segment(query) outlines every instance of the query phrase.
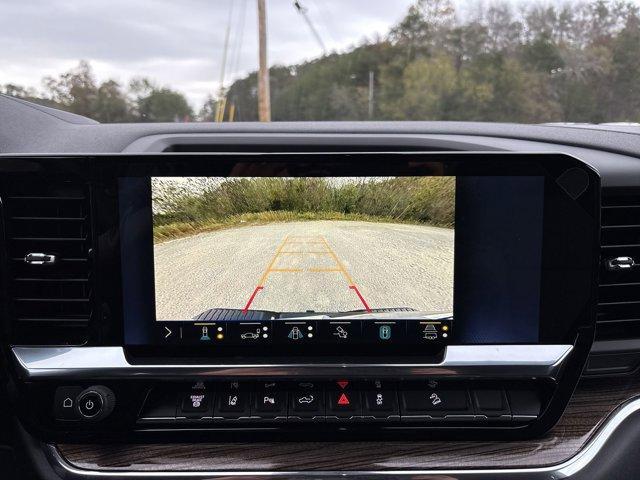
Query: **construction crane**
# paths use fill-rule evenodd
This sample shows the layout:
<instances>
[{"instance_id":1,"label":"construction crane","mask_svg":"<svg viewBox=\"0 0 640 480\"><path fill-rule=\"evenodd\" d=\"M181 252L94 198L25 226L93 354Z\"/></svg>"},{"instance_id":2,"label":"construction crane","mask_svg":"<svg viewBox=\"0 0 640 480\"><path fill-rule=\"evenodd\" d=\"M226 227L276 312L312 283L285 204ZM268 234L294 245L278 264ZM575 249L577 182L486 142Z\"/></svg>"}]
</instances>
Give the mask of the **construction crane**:
<instances>
[{"instance_id":1,"label":"construction crane","mask_svg":"<svg viewBox=\"0 0 640 480\"><path fill-rule=\"evenodd\" d=\"M315 28L308 15L307 14L307 9L301 5L300 0L294 0L293 4L297 11L301 14L312 33L322 50L323 54L326 54L326 48L324 43L318 32Z\"/></svg>"}]
</instances>

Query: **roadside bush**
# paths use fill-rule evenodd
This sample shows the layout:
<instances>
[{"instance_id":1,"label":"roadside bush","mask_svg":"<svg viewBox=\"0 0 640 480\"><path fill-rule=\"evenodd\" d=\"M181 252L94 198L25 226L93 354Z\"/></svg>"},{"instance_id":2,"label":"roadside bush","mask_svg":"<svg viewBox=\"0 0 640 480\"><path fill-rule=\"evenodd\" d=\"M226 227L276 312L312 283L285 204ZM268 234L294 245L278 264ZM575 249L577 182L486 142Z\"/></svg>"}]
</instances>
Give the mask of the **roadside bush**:
<instances>
[{"instance_id":1,"label":"roadside bush","mask_svg":"<svg viewBox=\"0 0 640 480\"><path fill-rule=\"evenodd\" d=\"M246 214L258 214L262 212L287 212L299 219L305 219L304 214L309 213L312 219L325 218L348 218L360 216L379 220L418 223L451 228L454 222L455 194L455 177L397 177L373 180L369 179L334 179L306 178L234 178L221 180L199 178L179 186L161 179L154 186L154 227L175 224L183 230L185 225L204 224L223 224Z\"/></svg>"}]
</instances>

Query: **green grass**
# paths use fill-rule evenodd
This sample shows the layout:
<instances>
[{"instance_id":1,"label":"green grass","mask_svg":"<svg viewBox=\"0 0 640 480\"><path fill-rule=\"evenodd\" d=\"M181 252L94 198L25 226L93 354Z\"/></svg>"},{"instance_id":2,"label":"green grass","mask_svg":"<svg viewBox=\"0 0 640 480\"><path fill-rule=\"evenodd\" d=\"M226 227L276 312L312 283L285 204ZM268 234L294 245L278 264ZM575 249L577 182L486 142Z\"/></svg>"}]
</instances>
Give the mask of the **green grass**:
<instances>
[{"instance_id":1,"label":"green grass","mask_svg":"<svg viewBox=\"0 0 640 480\"><path fill-rule=\"evenodd\" d=\"M338 221L357 221L417 224L421 222L409 221L399 221L390 217L374 216L359 214L346 214L338 212L301 212L279 211L268 211L264 212L244 214L230 217L221 222L212 221L196 222L177 222L154 227L154 243L158 244L170 240L223 229L297 221L329 220Z\"/></svg>"},{"instance_id":2,"label":"green grass","mask_svg":"<svg viewBox=\"0 0 640 480\"><path fill-rule=\"evenodd\" d=\"M318 220L357 220L423 224L449 228L453 226L455 205L455 177L393 177L374 181L365 178L339 182L331 182L324 178L301 177L297 178L271 178L189 179L189 183L160 183L154 187L154 241L158 242L208 231L239 226L291 221Z\"/></svg>"}]
</instances>

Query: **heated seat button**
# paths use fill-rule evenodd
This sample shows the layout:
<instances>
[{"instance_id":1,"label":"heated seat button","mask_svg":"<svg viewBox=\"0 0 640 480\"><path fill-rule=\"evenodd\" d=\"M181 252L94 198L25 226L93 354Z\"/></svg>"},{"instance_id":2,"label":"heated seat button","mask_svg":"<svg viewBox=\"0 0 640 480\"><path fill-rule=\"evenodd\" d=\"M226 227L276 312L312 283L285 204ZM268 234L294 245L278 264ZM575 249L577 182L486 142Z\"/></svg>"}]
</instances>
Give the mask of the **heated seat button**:
<instances>
[{"instance_id":1,"label":"heated seat button","mask_svg":"<svg viewBox=\"0 0 640 480\"><path fill-rule=\"evenodd\" d=\"M53 410L54 416L56 420L79 420L79 415L76 409L76 400L78 395L83 391L81 387L58 387L55 392Z\"/></svg>"},{"instance_id":2,"label":"heated seat button","mask_svg":"<svg viewBox=\"0 0 640 480\"><path fill-rule=\"evenodd\" d=\"M424 390L414 390L401 392L402 410L403 415L422 415L443 416L447 414L464 414L469 412L468 394L466 390L459 389L426 389Z\"/></svg>"},{"instance_id":3,"label":"heated seat button","mask_svg":"<svg viewBox=\"0 0 640 480\"><path fill-rule=\"evenodd\" d=\"M395 390L373 390L363 392L364 401L363 410L363 415L377 417L386 417L399 414L399 409L397 395Z\"/></svg>"}]
</instances>

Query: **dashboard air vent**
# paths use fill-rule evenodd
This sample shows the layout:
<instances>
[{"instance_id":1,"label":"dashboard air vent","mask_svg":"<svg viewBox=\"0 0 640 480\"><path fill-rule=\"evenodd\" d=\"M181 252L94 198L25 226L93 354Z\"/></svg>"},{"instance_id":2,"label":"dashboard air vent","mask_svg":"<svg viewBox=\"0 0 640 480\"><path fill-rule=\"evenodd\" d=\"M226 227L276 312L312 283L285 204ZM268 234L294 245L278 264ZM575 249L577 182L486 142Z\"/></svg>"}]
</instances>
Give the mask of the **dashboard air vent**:
<instances>
[{"instance_id":1,"label":"dashboard air vent","mask_svg":"<svg viewBox=\"0 0 640 480\"><path fill-rule=\"evenodd\" d=\"M596 341L640 339L640 191L629 195L603 195L602 208L601 256L602 260L600 279L598 315L596 329Z\"/></svg>"},{"instance_id":2,"label":"dashboard air vent","mask_svg":"<svg viewBox=\"0 0 640 480\"><path fill-rule=\"evenodd\" d=\"M91 232L89 217L88 188L82 184L63 181L47 183L30 182L10 182L5 186L4 211L9 267L9 310L11 321L11 340L13 344L46 345L78 345L86 342L91 311L92 296L90 266Z\"/></svg>"}]
</instances>

